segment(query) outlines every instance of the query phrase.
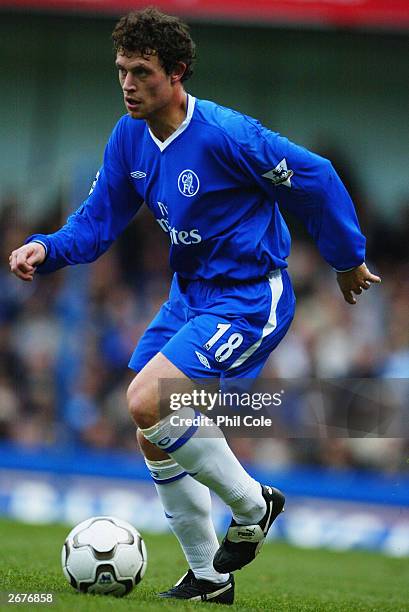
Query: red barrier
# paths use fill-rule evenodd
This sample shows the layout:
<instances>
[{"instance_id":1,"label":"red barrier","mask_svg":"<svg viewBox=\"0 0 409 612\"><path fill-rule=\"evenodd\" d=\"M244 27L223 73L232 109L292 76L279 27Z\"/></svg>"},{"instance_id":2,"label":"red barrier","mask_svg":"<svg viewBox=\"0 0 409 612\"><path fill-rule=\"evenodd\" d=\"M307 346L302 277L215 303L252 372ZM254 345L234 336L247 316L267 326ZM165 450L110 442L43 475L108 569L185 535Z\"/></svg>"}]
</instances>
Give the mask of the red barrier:
<instances>
[{"instance_id":1,"label":"red barrier","mask_svg":"<svg viewBox=\"0 0 409 612\"><path fill-rule=\"evenodd\" d=\"M178 0L159 0L155 2L136 0L0 0L0 8L24 9L28 10L39 9L55 12L98 13L117 15L152 4L166 12L182 16L188 19L204 19L208 20L282 24L316 24L325 26L374 27L409 29L409 0L252 0Z\"/></svg>"}]
</instances>

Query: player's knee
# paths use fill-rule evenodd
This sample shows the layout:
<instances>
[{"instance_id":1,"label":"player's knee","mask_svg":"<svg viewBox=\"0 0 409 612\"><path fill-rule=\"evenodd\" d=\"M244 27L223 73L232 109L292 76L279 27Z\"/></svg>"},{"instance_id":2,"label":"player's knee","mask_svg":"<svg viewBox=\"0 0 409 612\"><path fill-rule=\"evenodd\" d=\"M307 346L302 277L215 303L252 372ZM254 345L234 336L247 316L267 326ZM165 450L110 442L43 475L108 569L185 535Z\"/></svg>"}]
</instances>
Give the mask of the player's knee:
<instances>
[{"instance_id":1,"label":"player's knee","mask_svg":"<svg viewBox=\"0 0 409 612\"><path fill-rule=\"evenodd\" d=\"M153 401L145 384L136 377L129 386L127 392L128 409L131 416L138 427L144 429L151 427L158 421L157 410Z\"/></svg>"}]
</instances>

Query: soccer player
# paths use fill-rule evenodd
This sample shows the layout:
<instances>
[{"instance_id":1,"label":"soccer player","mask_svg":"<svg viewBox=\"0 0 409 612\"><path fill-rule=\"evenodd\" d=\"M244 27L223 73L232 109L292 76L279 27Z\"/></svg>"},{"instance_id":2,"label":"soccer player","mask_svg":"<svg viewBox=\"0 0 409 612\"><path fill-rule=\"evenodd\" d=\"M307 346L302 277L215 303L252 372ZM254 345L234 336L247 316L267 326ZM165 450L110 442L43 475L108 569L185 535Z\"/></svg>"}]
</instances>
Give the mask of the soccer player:
<instances>
[{"instance_id":1,"label":"soccer player","mask_svg":"<svg viewBox=\"0 0 409 612\"><path fill-rule=\"evenodd\" d=\"M254 119L187 93L183 85L192 73L195 48L185 23L150 8L121 17L113 32L117 68L127 113L115 126L106 148L103 162L88 197L57 233L33 235L10 255L11 271L22 280L31 281L35 272L48 273L67 265L92 262L106 251L144 203L170 238L170 264L174 272L169 298L149 326L130 359L130 368L137 372L127 391L129 410L138 428L138 440L170 525L182 547L190 568L182 580L160 596L231 604L234 598L233 571L250 563L261 548L271 524L284 507L284 496L276 488L258 483L244 470L215 424L205 436L202 425L181 427L177 437L172 437L169 414L159 413L159 380L257 378L269 354L283 338L293 318L295 301L286 263L291 241L279 208L294 212L306 225L325 260L336 270L338 283L347 303L355 304L355 295L381 281L365 265L365 239L360 231L352 201L330 162L270 131ZM220 547L211 521L210 488L231 508L232 522ZM186 419L195 415L191 408L181 408Z\"/></svg>"}]
</instances>

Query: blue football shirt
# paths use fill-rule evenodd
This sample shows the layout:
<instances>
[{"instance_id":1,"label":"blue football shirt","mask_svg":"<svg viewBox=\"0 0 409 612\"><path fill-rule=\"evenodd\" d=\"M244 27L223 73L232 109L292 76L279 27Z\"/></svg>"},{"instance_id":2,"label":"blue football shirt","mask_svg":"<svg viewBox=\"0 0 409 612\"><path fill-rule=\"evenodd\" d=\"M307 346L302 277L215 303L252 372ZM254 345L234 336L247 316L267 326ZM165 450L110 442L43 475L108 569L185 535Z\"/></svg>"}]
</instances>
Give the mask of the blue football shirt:
<instances>
[{"instance_id":1,"label":"blue football shirt","mask_svg":"<svg viewBox=\"0 0 409 612\"><path fill-rule=\"evenodd\" d=\"M47 257L37 272L51 272L66 265L91 262L101 255L119 235L145 202L170 241L170 267L186 279L224 280L239 281L260 278L277 268L285 268L290 248L290 235L280 210L289 210L303 221L326 261L337 270L346 270L361 264L365 258L365 239L360 230L352 201L330 162L262 126L257 120L209 101L199 100L189 95L186 118L176 131L164 142L157 139L144 121L123 116L114 128L105 151L103 164L85 201L60 230L53 234L36 234L27 239L41 241L47 248Z\"/></svg>"}]
</instances>

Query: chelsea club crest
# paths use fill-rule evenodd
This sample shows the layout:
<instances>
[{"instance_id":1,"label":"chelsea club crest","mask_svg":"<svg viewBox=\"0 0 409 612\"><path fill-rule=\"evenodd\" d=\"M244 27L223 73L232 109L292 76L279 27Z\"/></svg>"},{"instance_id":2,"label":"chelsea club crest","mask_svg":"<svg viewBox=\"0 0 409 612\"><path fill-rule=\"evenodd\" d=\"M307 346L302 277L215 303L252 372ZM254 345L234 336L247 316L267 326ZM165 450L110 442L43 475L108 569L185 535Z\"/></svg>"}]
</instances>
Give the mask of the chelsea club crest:
<instances>
[{"instance_id":1,"label":"chelsea club crest","mask_svg":"<svg viewBox=\"0 0 409 612\"><path fill-rule=\"evenodd\" d=\"M189 169L184 169L180 174L178 178L178 188L181 194L187 197L191 197L197 194L200 186L200 182L198 177L196 173Z\"/></svg>"}]
</instances>

